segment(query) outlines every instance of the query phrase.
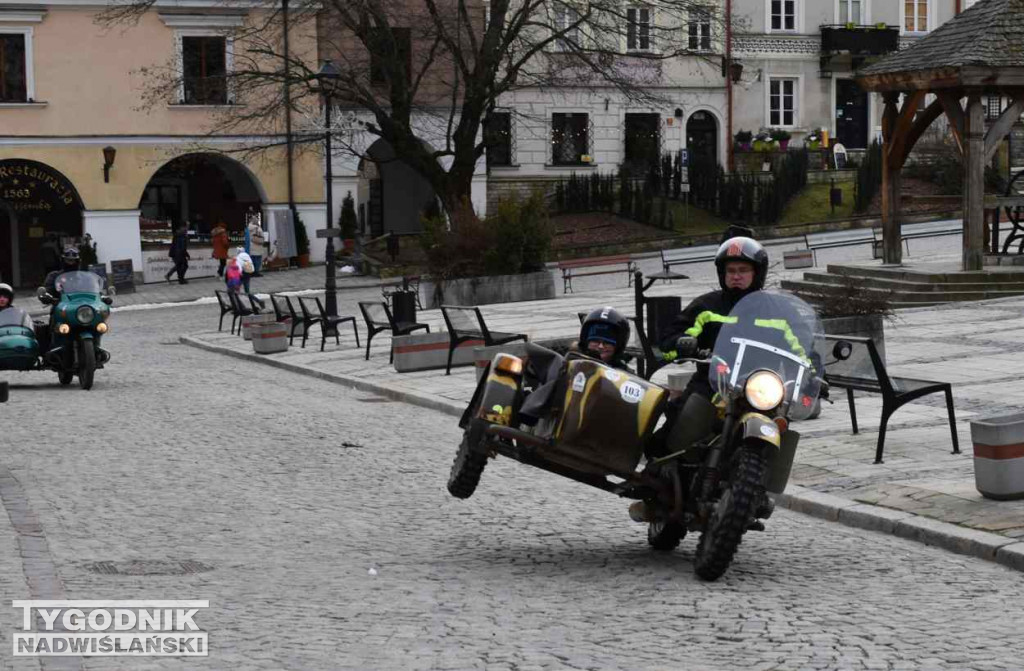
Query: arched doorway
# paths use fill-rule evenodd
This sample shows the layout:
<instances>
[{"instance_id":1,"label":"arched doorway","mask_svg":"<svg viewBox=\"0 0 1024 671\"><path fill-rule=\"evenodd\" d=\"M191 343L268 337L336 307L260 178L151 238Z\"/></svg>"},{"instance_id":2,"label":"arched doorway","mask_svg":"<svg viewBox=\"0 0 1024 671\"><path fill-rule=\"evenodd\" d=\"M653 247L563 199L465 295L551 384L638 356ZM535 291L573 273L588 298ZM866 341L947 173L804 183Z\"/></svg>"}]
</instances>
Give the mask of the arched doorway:
<instances>
[{"instance_id":1,"label":"arched doorway","mask_svg":"<svg viewBox=\"0 0 1024 671\"><path fill-rule=\"evenodd\" d=\"M59 266L59 251L64 245L77 242L83 231L83 203L73 184L60 172L42 163L23 159L0 160L0 277L17 287L40 286L47 272Z\"/></svg>"},{"instance_id":2,"label":"arched doorway","mask_svg":"<svg viewBox=\"0 0 1024 671\"><path fill-rule=\"evenodd\" d=\"M359 169L360 184L359 189L367 195L365 215L366 226L371 237L377 237L387 232L402 233L413 233L422 231L421 215L436 202L436 195L429 182L404 161L398 159L391 145L382 139L378 139L368 149Z\"/></svg>"},{"instance_id":3,"label":"arched doorway","mask_svg":"<svg viewBox=\"0 0 1024 671\"><path fill-rule=\"evenodd\" d=\"M191 240L202 242L208 241L210 231L216 223L223 222L233 240L241 240L244 234L245 217L251 207L260 212L265 199L258 182L244 165L226 156L210 153L194 153L177 157L160 168L149 180L140 199L140 234L145 249L147 244L168 244L173 231L182 224L187 224Z\"/></svg>"},{"instance_id":4,"label":"arched doorway","mask_svg":"<svg viewBox=\"0 0 1024 671\"><path fill-rule=\"evenodd\" d=\"M690 162L700 161L718 164L718 125L714 114L708 111L701 110L693 113L688 119L686 127L687 148Z\"/></svg>"}]
</instances>

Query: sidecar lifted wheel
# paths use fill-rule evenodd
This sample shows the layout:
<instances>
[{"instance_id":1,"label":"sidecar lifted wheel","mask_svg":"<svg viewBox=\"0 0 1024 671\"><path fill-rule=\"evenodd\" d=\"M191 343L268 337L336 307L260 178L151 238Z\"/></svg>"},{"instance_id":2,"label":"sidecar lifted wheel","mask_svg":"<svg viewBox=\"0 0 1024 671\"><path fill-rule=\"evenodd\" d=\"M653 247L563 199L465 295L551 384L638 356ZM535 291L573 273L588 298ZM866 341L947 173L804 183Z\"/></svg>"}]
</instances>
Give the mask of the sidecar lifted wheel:
<instances>
[{"instance_id":1,"label":"sidecar lifted wheel","mask_svg":"<svg viewBox=\"0 0 1024 671\"><path fill-rule=\"evenodd\" d=\"M479 433L471 427L465 431L451 470L447 487L450 494L456 498L467 499L473 495L479 483L480 478L487 462L487 455L476 452L471 447L473 438Z\"/></svg>"}]
</instances>

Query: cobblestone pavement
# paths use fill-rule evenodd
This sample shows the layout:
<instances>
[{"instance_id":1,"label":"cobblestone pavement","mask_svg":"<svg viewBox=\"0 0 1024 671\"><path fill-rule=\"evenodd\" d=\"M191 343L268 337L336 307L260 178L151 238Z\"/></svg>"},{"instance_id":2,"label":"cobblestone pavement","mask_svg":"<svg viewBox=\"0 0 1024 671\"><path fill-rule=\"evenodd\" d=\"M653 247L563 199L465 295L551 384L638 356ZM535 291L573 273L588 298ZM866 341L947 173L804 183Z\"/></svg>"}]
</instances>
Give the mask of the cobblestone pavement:
<instances>
[{"instance_id":1,"label":"cobblestone pavement","mask_svg":"<svg viewBox=\"0 0 1024 671\"><path fill-rule=\"evenodd\" d=\"M53 596L51 590L73 599L210 599L211 608L196 619L210 632L211 656L200 660L93 658L79 660L85 669L610 669L1017 669L1024 652L1018 624L1024 616L1024 587L1019 574L997 564L780 510L762 534L748 534L731 570L716 584L699 583L692 574L693 539L668 556L647 548L643 527L627 521L624 500L502 459L490 464L475 498L457 502L443 488L459 436L451 417L413 405L179 345L176 334L202 330L212 321L209 306L116 314L107 343L115 357L90 392L60 388L48 373L16 374L9 404L0 407L6 426L0 466L10 471L40 527L60 584L38 583L39 559L17 549L21 533L0 519L0 599ZM93 561L172 560L200 562L211 570L178 576L115 576L88 570ZM36 669L39 661L10 658L9 633L19 620L12 608L0 606L0 668Z\"/></svg>"}]
</instances>

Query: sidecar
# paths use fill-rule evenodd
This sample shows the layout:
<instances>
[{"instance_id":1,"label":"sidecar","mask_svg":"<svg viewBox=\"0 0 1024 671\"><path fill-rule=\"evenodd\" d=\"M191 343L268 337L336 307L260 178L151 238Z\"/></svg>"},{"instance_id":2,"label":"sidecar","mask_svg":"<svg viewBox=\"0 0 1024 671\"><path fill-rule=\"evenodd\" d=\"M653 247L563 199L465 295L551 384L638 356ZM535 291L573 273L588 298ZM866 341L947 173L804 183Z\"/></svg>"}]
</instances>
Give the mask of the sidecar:
<instances>
[{"instance_id":1,"label":"sidecar","mask_svg":"<svg viewBox=\"0 0 1024 671\"><path fill-rule=\"evenodd\" d=\"M20 308L10 307L0 312L0 370L10 370L25 371L37 369L39 365L39 346L36 339L32 321L27 312Z\"/></svg>"},{"instance_id":2,"label":"sidecar","mask_svg":"<svg viewBox=\"0 0 1024 671\"><path fill-rule=\"evenodd\" d=\"M635 471L668 399L667 390L636 375L613 368L585 355L571 353L565 358L531 343L526 347L531 363L543 361L537 386L524 400L523 359L507 354L495 355L459 424L465 432L449 480L449 491L458 498L468 498L475 489L490 453L499 454L602 489L635 498L650 496L663 485L646 474Z\"/></svg>"}]
</instances>

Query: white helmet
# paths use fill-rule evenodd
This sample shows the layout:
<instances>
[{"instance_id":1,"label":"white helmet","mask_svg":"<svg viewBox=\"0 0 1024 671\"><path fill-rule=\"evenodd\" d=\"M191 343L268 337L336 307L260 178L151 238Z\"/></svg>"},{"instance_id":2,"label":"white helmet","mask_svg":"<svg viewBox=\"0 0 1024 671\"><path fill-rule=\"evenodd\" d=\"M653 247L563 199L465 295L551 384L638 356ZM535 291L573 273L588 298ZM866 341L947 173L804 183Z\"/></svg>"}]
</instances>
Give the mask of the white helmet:
<instances>
[{"instance_id":1,"label":"white helmet","mask_svg":"<svg viewBox=\"0 0 1024 671\"><path fill-rule=\"evenodd\" d=\"M7 295L9 299L9 303L13 303L15 296L12 286L6 283L0 283L0 295Z\"/></svg>"}]
</instances>

